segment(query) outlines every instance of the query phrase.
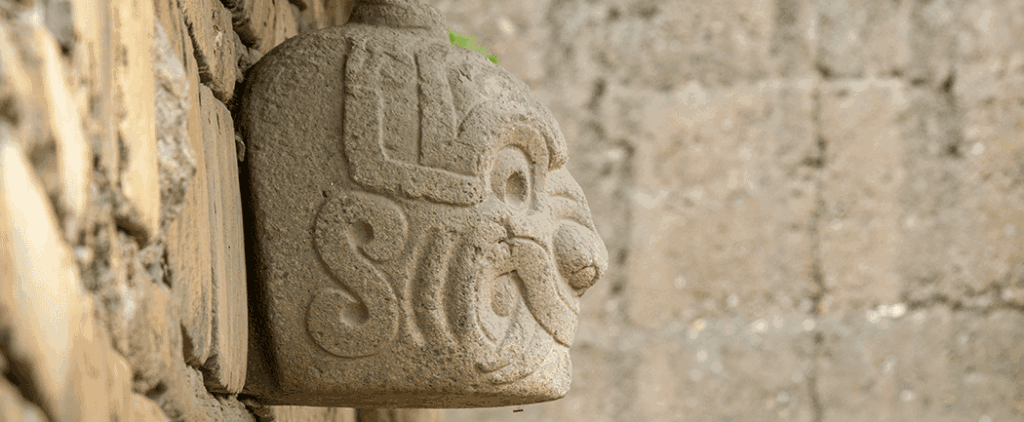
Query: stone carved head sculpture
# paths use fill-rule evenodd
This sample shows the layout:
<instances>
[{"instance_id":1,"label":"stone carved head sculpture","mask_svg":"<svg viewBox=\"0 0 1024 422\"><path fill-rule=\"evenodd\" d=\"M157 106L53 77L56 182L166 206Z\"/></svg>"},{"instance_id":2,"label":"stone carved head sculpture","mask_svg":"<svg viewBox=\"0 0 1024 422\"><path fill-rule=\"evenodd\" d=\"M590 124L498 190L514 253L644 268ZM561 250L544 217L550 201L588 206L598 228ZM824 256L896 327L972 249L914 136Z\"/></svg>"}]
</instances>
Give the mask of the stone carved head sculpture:
<instances>
[{"instance_id":1,"label":"stone carved head sculpture","mask_svg":"<svg viewBox=\"0 0 1024 422\"><path fill-rule=\"evenodd\" d=\"M250 368L245 392L267 403L364 407L473 407L531 403L559 398L567 393L571 375L568 347L572 344L582 295L607 268L607 251L595 230L582 190L566 169L567 146L551 113L531 97L526 86L479 54L450 45L439 12L410 0L378 0L358 3L348 24L295 37L274 49L251 70L241 105L239 126L246 140L253 225L255 283L261 303L253 305Z\"/></svg>"}]
</instances>

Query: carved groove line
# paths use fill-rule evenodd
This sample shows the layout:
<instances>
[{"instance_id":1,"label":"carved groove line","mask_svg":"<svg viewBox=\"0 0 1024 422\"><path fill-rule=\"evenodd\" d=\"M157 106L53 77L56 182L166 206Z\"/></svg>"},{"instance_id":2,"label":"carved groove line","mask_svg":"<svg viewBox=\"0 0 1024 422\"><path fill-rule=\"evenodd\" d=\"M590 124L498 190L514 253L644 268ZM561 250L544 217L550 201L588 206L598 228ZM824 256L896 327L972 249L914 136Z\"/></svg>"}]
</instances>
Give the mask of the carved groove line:
<instances>
[{"instance_id":1,"label":"carved groove line","mask_svg":"<svg viewBox=\"0 0 1024 422\"><path fill-rule=\"evenodd\" d=\"M307 322L309 333L317 344L333 355L352 358L369 356L380 352L382 348L391 343L396 333L399 309L395 293L387 279L372 263L390 260L401 252L408 236L408 225L400 207L385 198L364 193L349 192L330 199L322 207L317 217L315 231L315 245L321 259L333 277L345 289L325 288L316 293L308 311Z\"/></svg>"}]
</instances>

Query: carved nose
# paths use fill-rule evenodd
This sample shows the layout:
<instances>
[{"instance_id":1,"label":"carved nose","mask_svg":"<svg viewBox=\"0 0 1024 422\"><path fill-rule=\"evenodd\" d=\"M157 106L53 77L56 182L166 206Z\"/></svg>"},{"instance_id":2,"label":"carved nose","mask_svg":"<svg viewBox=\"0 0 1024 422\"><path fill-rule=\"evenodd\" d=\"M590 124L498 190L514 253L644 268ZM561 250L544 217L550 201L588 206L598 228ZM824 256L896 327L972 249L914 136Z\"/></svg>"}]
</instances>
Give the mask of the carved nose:
<instances>
[{"instance_id":1,"label":"carved nose","mask_svg":"<svg viewBox=\"0 0 1024 422\"><path fill-rule=\"evenodd\" d=\"M602 241L596 233L579 224L572 222L563 222L555 234L553 241L554 251L560 274L573 289L579 297L602 277L608 266L608 253Z\"/></svg>"},{"instance_id":2,"label":"carved nose","mask_svg":"<svg viewBox=\"0 0 1024 422\"><path fill-rule=\"evenodd\" d=\"M507 221L507 226L509 237L529 239L539 244L547 251L551 252L550 241L550 235L552 222L550 216L544 213L529 211L511 213Z\"/></svg>"}]
</instances>

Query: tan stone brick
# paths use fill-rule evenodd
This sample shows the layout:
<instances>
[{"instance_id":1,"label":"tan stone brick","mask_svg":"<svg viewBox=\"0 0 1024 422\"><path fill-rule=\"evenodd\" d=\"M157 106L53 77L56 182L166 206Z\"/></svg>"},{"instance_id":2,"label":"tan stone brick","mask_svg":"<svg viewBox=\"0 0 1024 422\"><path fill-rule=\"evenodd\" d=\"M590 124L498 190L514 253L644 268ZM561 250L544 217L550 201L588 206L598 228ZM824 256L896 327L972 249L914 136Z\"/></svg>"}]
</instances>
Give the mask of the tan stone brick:
<instances>
[{"instance_id":1,"label":"tan stone brick","mask_svg":"<svg viewBox=\"0 0 1024 422\"><path fill-rule=\"evenodd\" d=\"M185 45L187 44L191 45L183 15L179 2L176 0L154 0L154 12L170 43L174 53L180 62L184 63L186 58Z\"/></svg>"},{"instance_id":2,"label":"tan stone brick","mask_svg":"<svg viewBox=\"0 0 1024 422\"><path fill-rule=\"evenodd\" d=\"M64 241L48 199L19 144L4 128L0 133L0 240L0 264L5 282L0 284L0 320L17 322L11 326L5 352L14 360L28 366L25 370L32 379L41 405L52 415L68 415L76 411L66 394L74 385L72 380L78 355L76 338L83 323L82 299L84 294L74 257ZM62 312L53 312L56 304Z\"/></svg>"},{"instance_id":3,"label":"tan stone brick","mask_svg":"<svg viewBox=\"0 0 1024 422\"><path fill-rule=\"evenodd\" d=\"M110 342L105 329L94 319L92 298L83 298L83 313L78 327L73 327L75 331L72 366L68 384L63 393L64 407L58 419L88 422L106 422L110 420L110 395L108 373Z\"/></svg>"},{"instance_id":4,"label":"tan stone brick","mask_svg":"<svg viewBox=\"0 0 1024 422\"><path fill-rule=\"evenodd\" d=\"M154 9L152 0L116 0L112 2L114 82L116 93L115 99L118 133L126 155L119 158L126 165L121 169L120 186L127 202L118 212L119 225L128 229L144 244L148 239L155 238L160 226L160 197L155 120L155 88L153 74Z\"/></svg>"},{"instance_id":5,"label":"tan stone brick","mask_svg":"<svg viewBox=\"0 0 1024 422\"><path fill-rule=\"evenodd\" d=\"M301 407L303 406L272 406L270 409L273 420L281 422L357 422L355 409L345 408Z\"/></svg>"},{"instance_id":6,"label":"tan stone brick","mask_svg":"<svg viewBox=\"0 0 1024 422\"><path fill-rule=\"evenodd\" d=\"M143 395L137 394L133 394L131 403L132 415L130 420L137 422L167 422L168 418L157 403Z\"/></svg>"},{"instance_id":7,"label":"tan stone brick","mask_svg":"<svg viewBox=\"0 0 1024 422\"><path fill-rule=\"evenodd\" d=\"M356 0L324 0L324 9L328 20L329 26L338 26L347 22L354 6Z\"/></svg>"},{"instance_id":8,"label":"tan stone brick","mask_svg":"<svg viewBox=\"0 0 1024 422\"><path fill-rule=\"evenodd\" d=\"M296 17L292 11L291 5L288 0L274 0L274 26L273 37L270 43L263 43L257 48L264 54L289 38L298 34L298 25Z\"/></svg>"},{"instance_id":9,"label":"tan stone brick","mask_svg":"<svg viewBox=\"0 0 1024 422\"><path fill-rule=\"evenodd\" d=\"M248 310L241 202L238 175L237 157L235 150L233 125L230 113L208 88L201 87L200 109L202 114L203 138L207 167L206 171L209 202L211 249L204 252L211 254L212 274L212 307L213 325L212 346L209 359L204 367L206 385L213 391L239 393L244 385L248 347Z\"/></svg>"},{"instance_id":10,"label":"tan stone brick","mask_svg":"<svg viewBox=\"0 0 1024 422\"><path fill-rule=\"evenodd\" d=\"M807 298L817 290L812 274L813 242L811 223L816 204L814 165L817 148L812 127L813 81L789 82L770 81L761 84L709 90L694 84L651 102L642 111L644 118L642 130L651 132L636 147L636 162L649 164L635 168L635 187L631 200L633 223L632 247L629 253L629 283L625 286L630 319L643 327L660 327L671 321L690 320L701 315L732 313L755 315L771 308L808 310Z\"/></svg>"},{"instance_id":11,"label":"tan stone brick","mask_svg":"<svg viewBox=\"0 0 1024 422\"><path fill-rule=\"evenodd\" d=\"M234 30L246 45L259 49L268 41L274 37L274 20L276 16L275 0L222 0L223 4L231 11ZM265 53L269 48L260 51Z\"/></svg>"},{"instance_id":12,"label":"tan stone brick","mask_svg":"<svg viewBox=\"0 0 1024 422\"><path fill-rule=\"evenodd\" d=\"M212 342L212 268L210 250L210 226L208 182L202 118L200 110L200 86L197 64L192 55L192 43L186 43L185 48L185 70L188 81L188 136L196 166L196 172L187 189L185 201L180 215L168 229L168 259L173 279L172 285L182 313L182 326L188 339L185 357L190 364L196 366L202 365L208 359Z\"/></svg>"},{"instance_id":13,"label":"tan stone brick","mask_svg":"<svg viewBox=\"0 0 1024 422\"><path fill-rule=\"evenodd\" d=\"M1020 81L1006 80L999 85L1004 89L998 93L975 92L970 85L947 92L923 88L913 89L910 94L910 108L903 119L904 148L911 152L905 163L908 181L902 189L903 223L905 237L900 269L905 283L903 295L911 302L947 301L958 306L980 309L1006 301L1019 303L1023 280L1024 235L1018 229L1024 220L1024 190L1019 183L1021 171L1019 164L1022 152L1016 140L1020 135Z\"/></svg>"},{"instance_id":14,"label":"tan stone brick","mask_svg":"<svg viewBox=\"0 0 1024 422\"><path fill-rule=\"evenodd\" d=\"M917 420L938 421L1016 420L1024 416L1024 403L1019 393L1013 393L1024 381L1021 365L1023 352L1019 345L1023 339L1020 327L1024 320L1018 311L995 309L991 313L953 312L939 305L915 310L871 310L865 313L846 313L830 316L821 322L820 328L824 334L823 350L818 361L818 385L824 421L878 421Z\"/></svg>"},{"instance_id":15,"label":"tan stone brick","mask_svg":"<svg viewBox=\"0 0 1024 422\"><path fill-rule=\"evenodd\" d=\"M22 397L17 387L8 382L5 377L0 377L0 420L7 421L34 421L45 422L49 420L40 408Z\"/></svg>"},{"instance_id":16,"label":"tan stone brick","mask_svg":"<svg viewBox=\"0 0 1024 422\"><path fill-rule=\"evenodd\" d=\"M827 77L864 77L868 78L887 77L902 73L910 59L908 36L911 2L897 2L882 0L817 0L815 9L817 16L817 70Z\"/></svg>"},{"instance_id":17,"label":"tan stone brick","mask_svg":"<svg viewBox=\"0 0 1024 422\"><path fill-rule=\"evenodd\" d=\"M189 0L182 3L182 10L197 62L201 81L212 89L217 98L223 101L232 99L235 87L236 56L231 14L218 0Z\"/></svg>"},{"instance_id":18,"label":"tan stone brick","mask_svg":"<svg viewBox=\"0 0 1024 422\"><path fill-rule=\"evenodd\" d=\"M42 96L49 109L48 118L50 133L56 143L56 158L58 162L59 191L60 205L64 211L70 214L62 224L68 238L76 237L85 217L92 171L92 152L83 132L82 120L67 84L66 79L57 44L50 33L42 25L33 25L33 40L31 48L38 56L42 81Z\"/></svg>"},{"instance_id":19,"label":"tan stone brick","mask_svg":"<svg viewBox=\"0 0 1024 422\"><path fill-rule=\"evenodd\" d=\"M126 356L134 372L133 381L133 392L147 394L171 377L177 376L171 371L174 367L174 350L171 331L180 330L171 324L177 324L176 320L169 318L172 311L168 308L176 305L171 302L171 292L161 283L154 282L149 276L141 275L136 270L132 295L134 301L128 306L133 309L131 314L118 316L129 319L129 349Z\"/></svg>"},{"instance_id":20,"label":"tan stone brick","mask_svg":"<svg viewBox=\"0 0 1024 422\"><path fill-rule=\"evenodd\" d=\"M899 120L907 106L906 87L898 80L851 80L824 84L820 96L820 116L821 138L826 152L822 185L822 212L818 223L824 284L832 297L831 305L841 309L863 309L899 301L901 288L898 266L902 243L900 191L905 180L903 165L904 155Z\"/></svg>"},{"instance_id":21,"label":"tan stone brick","mask_svg":"<svg viewBox=\"0 0 1024 422\"><path fill-rule=\"evenodd\" d=\"M111 421L126 422L132 420L133 410L132 374L132 369L128 361L112 348L108 350L107 363L107 390L109 393L109 413Z\"/></svg>"}]
</instances>

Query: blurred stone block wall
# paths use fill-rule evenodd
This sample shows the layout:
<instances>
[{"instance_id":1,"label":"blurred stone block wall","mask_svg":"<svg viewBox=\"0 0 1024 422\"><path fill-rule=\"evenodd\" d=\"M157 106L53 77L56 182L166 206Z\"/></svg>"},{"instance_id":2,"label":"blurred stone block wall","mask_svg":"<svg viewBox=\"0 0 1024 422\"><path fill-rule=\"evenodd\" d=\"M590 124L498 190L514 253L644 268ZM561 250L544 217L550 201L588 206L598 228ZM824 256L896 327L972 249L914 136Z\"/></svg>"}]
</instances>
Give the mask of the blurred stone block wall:
<instances>
[{"instance_id":1,"label":"blurred stone block wall","mask_svg":"<svg viewBox=\"0 0 1024 422\"><path fill-rule=\"evenodd\" d=\"M570 169L581 182L612 257L610 273L586 294L573 351L574 383L566 399L522 408L444 411L446 421L1024 421L1024 41L1024 2L1017 0L778 0L756 1L629 0L535 0L531 1L429 0L447 16L451 30L476 35L506 69L527 82L558 119L571 147Z\"/></svg>"},{"instance_id":2,"label":"blurred stone block wall","mask_svg":"<svg viewBox=\"0 0 1024 422\"><path fill-rule=\"evenodd\" d=\"M1018 0L781 0L749 1L631 0L427 1L444 11L451 30L475 36L552 109L571 145L571 171L578 176L613 258L610 273L587 294L573 354L575 384L567 398L552 403L490 410L412 411L266 407L237 398L245 373L245 304L237 158L244 146L233 137L233 103L249 66L290 35L347 21L352 0L20 0L0 4L0 421L586 421L1012 421L1024 419L1024 91L1024 4Z\"/></svg>"}]
</instances>

